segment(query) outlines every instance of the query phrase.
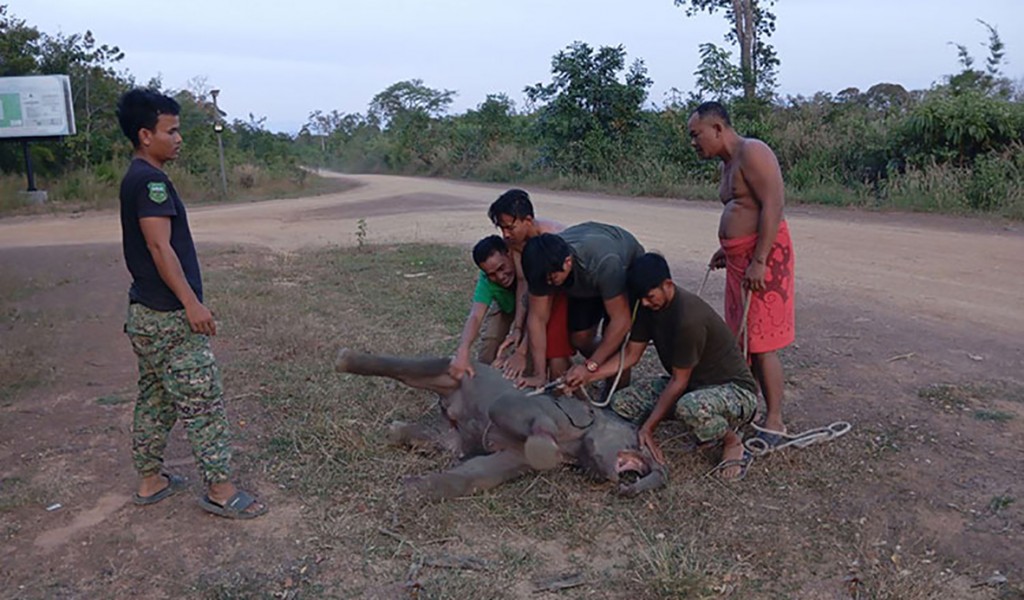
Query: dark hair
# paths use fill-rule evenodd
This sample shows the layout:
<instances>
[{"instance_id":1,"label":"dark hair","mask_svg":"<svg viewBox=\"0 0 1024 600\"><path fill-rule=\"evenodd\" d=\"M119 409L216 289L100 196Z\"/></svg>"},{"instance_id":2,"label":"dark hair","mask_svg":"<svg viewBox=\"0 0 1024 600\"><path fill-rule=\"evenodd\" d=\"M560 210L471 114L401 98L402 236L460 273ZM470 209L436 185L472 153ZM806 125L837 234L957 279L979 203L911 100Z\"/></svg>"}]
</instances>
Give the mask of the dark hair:
<instances>
[{"instance_id":1,"label":"dark hair","mask_svg":"<svg viewBox=\"0 0 1024 600\"><path fill-rule=\"evenodd\" d=\"M636 298L643 298L653 289L659 286L666 280L671 279L671 274L666 260L663 256L653 253L646 253L633 260L627 272L627 285L632 296Z\"/></svg>"},{"instance_id":2,"label":"dark hair","mask_svg":"<svg viewBox=\"0 0 1024 600\"><path fill-rule=\"evenodd\" d=\"M160 115L180 115L180 106L174 99L155 90L143 88L135 88L122 95L118 102L117 109L117 116L122 131L135 148L140 144L138 133L140 129L154 130Z\"/></svg>"},{"instance_id":3,"label":"dark hair","mask_svg":"<svg viewBox=\"0 0 1024 600\"><path fill-rule=\"evenodd\" d=\"M711 116L719 118L728 126L732 126L730 118L726 109L721 103L713 101L701 103L695 110L694 112L701 120Z\"/></svg>"},{"instance_id":4,"label":"dark hair","mask_svg":"<svg viewBox=\"0 0 1024 600\"><path fill-rule=\"evenodd\" d=\"M502 194L489 206L488 215L493 224L497 226L500 215L508 215L518 220L527 217L534 217L534 209L528 193L521 189L510 189Z\"/></svg>"},{"instance_id":5,"label":"dark hair","mask_svg":"<svg viewBox=\"0 0 1024 600\"><path fill-rule=\"evenodd\" d=\"M542 234L528 240L523 250L522 259L522 267L528 284L529 292L534 294L545 295L551 291L551 287L547 281L549 274L562 270L565 259L571 255L571 249L568 243L562 238L553 234Z\"/></svg>"},{"instance_id":6,"label":"dark hair","mask_svg":"<svg viewBox=\"0 0 1024 600\"><path fill-rule=\"evenodd\" d=\"M508 251L507 245L501 237L497 235L490 235L478 241L472 251L473 260L477 266L481 266L485 262L496 252L507 253Z\"/></svg>"}]
</instances>

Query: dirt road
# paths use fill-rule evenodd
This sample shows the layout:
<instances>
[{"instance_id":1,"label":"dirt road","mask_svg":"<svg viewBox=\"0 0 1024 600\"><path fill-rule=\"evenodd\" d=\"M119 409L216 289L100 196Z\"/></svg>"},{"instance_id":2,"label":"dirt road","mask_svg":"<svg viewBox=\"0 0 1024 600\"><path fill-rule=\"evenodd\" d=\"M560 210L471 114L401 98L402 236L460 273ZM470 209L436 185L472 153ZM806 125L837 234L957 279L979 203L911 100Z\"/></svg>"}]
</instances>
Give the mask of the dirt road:
<instances>
[{"instance_id":1,"label":"dirt road","mask_svg":"<svg viewBox=\"0 0 1024 600\"><path fill-rule=\"evenodd\" d=\"M988 222L921 215L886 215L798 206L787 210L797 254L801 302L832 302L836 297L848 302L892 306L912 317L944 322L970 323L998 333L1024 334L1024 235L1020 227ZM194 208L192 222L197 242L255 243L283 251L318 245L351 245L356 243L357 220L365 218L368 243L412 241L470 244L493 230L486 218L486 207L502 191L499 187L428 179L360 175L351 177L364 185L347 192L311 198L280 200L254 204ZM536 192L532 196L539 215L568 223L592 220L618 224L634 232L646 247L664 253L672 265L700 269L717 245L716 233L720 207L710 203L608 197L571 193ZM0 223L0 248L119 241L118 218L106 212L74 217L18 219Z\"/></svg>"}]
</instances>

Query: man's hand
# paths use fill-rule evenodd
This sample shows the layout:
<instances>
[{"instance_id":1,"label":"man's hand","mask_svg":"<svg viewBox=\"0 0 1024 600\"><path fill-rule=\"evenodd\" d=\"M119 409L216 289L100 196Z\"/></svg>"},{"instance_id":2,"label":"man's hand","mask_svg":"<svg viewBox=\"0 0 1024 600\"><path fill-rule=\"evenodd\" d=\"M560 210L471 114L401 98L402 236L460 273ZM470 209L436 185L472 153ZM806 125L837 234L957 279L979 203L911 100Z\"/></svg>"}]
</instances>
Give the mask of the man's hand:
<instances>
[{"instance_id":1,"label":"man's hand","mask_svg":"<svg viewBox=\"0 0 1024 600\"><path fill-rule=\"evenodd\" d=\"M584 365L575 365L569 369L564 376L564 380L568 387L575 389L589 382L591 378L591 374Z\"/></svg>"},{"instance_id":2,"label":"man's hand","mask_svg":"<svg viewBox=\"0 0 1024 600\"><path fill-rule=\"evenodd\" d=\"M213 316L210 310L205 307L202 303L196 302L196 303L185 307L186 317L189 323L191 329L194 333L203 334L210 336L216 335L216 324Z\"/></svg>"},{"instance_id":3,"label":"man's hand","mask_svg":"<svg viewBox=\"0 0 1024 600\"><path fill-rule=\"evenodd\" d=\"M665 464L665 458L660 448L654 439L653 435L653 431L645 425L638 430L638 439L640 448L648 450L653 458L660 464Z\"/></svg>"},{"instance_id":4,"label":"man's hand","mask_svg":"<svg viewBox=\"0 0 1024 600\"><path fill-rule=\"evenodd\" d=\"M747 269L743 281L743 286L748 289L754 292L759 292L765 290L765 280L766 268L765 264L752 260Z\"/></svg>"},{"instance_id":5,"label":"man's hand","mask_svg":"<svg viewBox=\"0 0 1024 600\"><path fill-rule=\"evenodd\" d=\"M708 266L713 270L721 269L727 267L727 261L724 249L720 247L712 256L709 262Z\"/></svg>"},{"instance_id":6,"label":"man's hand","mask_svg":"<svg viewBox=\"0 0 1024 600\"><path fill-rule=\"evenodd\" d=\"M470 378L475 377L475 372L467 356L462 356L461 354L457 354L451 361L448 368L448 374L456 380L461 381L464 376L468 374Z\"/></svg>"},{"instance_id":7,"label":"man's hand","mask_svg":"<svg viewBox=\"0 0 1024 600\"><path fill-rule=\"evenodd\" d=\"M516 387L521 389L524 388L536 388L543 387L546 383L544 375L537 375L529 377L521 377L516 383Z\"/></svg>"},{"instance_id":8,"label":"man's hand","mask_svg":"<svg viewBox=\"0 0 1024 600\"><path fill-rule=\"evenodd\" d=\"M517 351L513 353L505 360L503 372L506 379L517 379L522 375L525 370L527 361L526 358L526 354Z\"/></svg>"},{"instance_id":9,"label":"man's hand","mask_svg":"<svg viewBox=\"0 0 1024 600\"><path fill-rule=\"evenodd\" d=\"M504 361L503 356L510 346L514 346L519 339L521 333L514 328L506 337L498 348L496 354L496 358L492 365L499 368Z\"/></svg>"}]
</instances>

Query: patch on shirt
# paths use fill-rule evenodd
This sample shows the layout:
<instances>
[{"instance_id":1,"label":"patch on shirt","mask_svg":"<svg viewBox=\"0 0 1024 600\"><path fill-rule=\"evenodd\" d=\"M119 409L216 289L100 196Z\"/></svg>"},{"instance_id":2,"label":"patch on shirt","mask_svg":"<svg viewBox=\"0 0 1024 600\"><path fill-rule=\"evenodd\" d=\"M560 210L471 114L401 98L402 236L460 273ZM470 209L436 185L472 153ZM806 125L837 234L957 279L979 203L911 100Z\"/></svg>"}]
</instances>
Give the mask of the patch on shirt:
<instances>
[{"instance_id":1,"label":"patch on shirt","mask_svg":"<svg viewBox=\"0 0 1024 600\"><path fill-rule=\"evenodd\" d=\"M148 196L150 200L158 204L162 203L168 199L168 191L165 183L161 182L151 182L147 184L148 192Z\"/></svg>"}]
</instances>

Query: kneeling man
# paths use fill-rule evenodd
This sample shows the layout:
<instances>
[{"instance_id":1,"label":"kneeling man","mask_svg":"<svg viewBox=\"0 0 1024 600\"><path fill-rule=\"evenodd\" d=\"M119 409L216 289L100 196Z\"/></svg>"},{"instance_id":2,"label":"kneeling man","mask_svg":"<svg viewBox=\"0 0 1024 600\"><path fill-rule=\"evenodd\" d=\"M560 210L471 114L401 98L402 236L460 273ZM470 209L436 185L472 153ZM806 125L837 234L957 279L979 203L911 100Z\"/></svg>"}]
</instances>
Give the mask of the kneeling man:
<instances>
[{"instance_id":1,"label":"kneeling man","mask_svg":"<svg viewBox=\"0 0 1024 600\"><path fill-rule=\"evenodd\" d=\"M653 341L660 360L670 377L636 382L628 388L615 392L610 403L613 411L641 425L638 434L641 447L647 447L658 462L664 462L664 456L654 439L653 432L661 421L672 416L681 420L701 443L721 440L724 444L722 477L735 480L745 473L744 449L737 429L753 419L757 404L754 379L731 332L721 317L702 299L674 284L666 260L658 254L648 253L636 258L628 272L628 284L631 293L642 300L627 345L623 368L630 368L639 362L648 343ZM613 356L592 372L578 370L570 372L567 383L574 386L614 376L619 366L618 358Z\"/></svg>"}]
</instances>

